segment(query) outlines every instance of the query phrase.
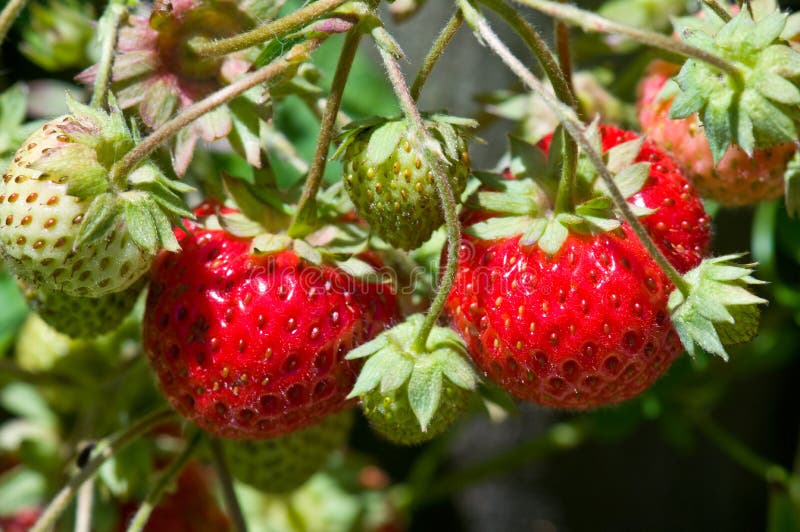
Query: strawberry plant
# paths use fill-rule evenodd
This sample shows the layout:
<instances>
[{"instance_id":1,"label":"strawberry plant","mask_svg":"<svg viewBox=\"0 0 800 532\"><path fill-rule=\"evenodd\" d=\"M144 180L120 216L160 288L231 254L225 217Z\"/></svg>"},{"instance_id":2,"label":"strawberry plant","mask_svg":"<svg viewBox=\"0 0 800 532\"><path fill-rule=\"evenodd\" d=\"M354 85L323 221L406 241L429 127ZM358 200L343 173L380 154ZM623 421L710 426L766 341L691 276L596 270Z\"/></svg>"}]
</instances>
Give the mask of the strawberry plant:
<instances>
[{"instance_id":1,"label":"strawberry plant","mask_svg":"<svg viewBox=\"0 0 800 532\"><path fill-rule=\"evenodd\" d=\"M775 0L583 0L574 4L552 0L7 0L0 10L0 426L0 530L249 531L572 530L800 530L800 450L796 388L800 366L800 12Z\"/></svg>"}]
</instances>

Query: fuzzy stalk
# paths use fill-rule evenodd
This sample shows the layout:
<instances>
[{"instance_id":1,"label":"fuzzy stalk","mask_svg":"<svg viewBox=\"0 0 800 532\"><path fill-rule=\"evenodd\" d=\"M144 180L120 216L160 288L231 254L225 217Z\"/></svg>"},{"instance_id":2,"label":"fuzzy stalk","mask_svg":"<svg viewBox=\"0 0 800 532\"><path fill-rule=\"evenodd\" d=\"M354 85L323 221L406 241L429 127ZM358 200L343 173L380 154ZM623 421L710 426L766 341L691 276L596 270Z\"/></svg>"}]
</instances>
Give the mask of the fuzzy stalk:
<instances>
[{"instance_id":1,"label":"fuzzy stalk","mask_svg":"<svg viewBox=\"0 0 800 532\"><path fill-rule=\"evenodd\" d=\"M732 17L725 7L717 2L716 0L703 0L703 3L713 10L716 15L726 22L730 21Z\"/></svg>"},{"instance_id":2,"label":"fuzzy stalk","mask_svg":"<svg viewBox=\"0 0 800 532\"><path fill-rule=\"evenodd\" d=\"M456 493L463 491L467 487L517 470L532 463L543 460L558 453L573 449L591 438L593 423L590 418L585 416L574 420L554 425L546 433L503 451L484 461L473 464L438 478L430 485L424 486L424 491L415 493L410 504L413 510L446 499Z\"/></svg>"},{"instance_id":3,"label":"fuzzy stalk","mask_svg":"<svg viewBox=\"0 0 800 532\"><path fill-rule=\"evenodd\" d=\"M461 231L455 195L440 160L435 154L431 147L437 144L425 127L422 117L411 94L401 69L395 57L379 46L379 50L390 81L408 123L412 139L422 150L425 162L433 171L436 188L444 213L447 236L447 261L444 273L436 294L423 324L414 342L414 348L419 352L425 352L428 336L435 325L453 286L457 268Z\"/></svg>"},{"instance_id":4,"label":"fuzzy stalk","mask_svg":"<svg viewBox=\"0 0 800 532\"><path fill-rule=\"evenodd\" d=\"M642 224L633 212L617 186L611 173L605 164L600 154L596 152L584 133L584 126L572 108L564 104L551 95L543 83L516 57L491 28L483 15L473 7L469 0L457 0L467 20L481 40L495 52L501 59L530 89L539 94L547 106L552 109L567 132L576 142L582 151L596 168L601 178L607 186L615 206L650 254L678 290L688 297L690 287L677 270L661 252Z\"/></svg>"},{"instance_id":5,"label":"fuzzy stalk","mask_svg":"<svg viewBox=\"0 0 800 532\"><path fill-rule=\"evenodd\" d=\"M557 53L560 65L566 79L572 86L572 73L573 75L569 28L562 20L556 20L554 29ZM566 3L567 0L558 0L562 3Z\"/></svg>"},{"instance_id":6,"label":"fuzzy stalk","mask_svg":"<svg viewBox=\"0 0 800 532\"><path fill-rule=\"evenodd\" d=\"M331 89L321 121L320 132L317 142L314 155L302 195L299 201L296 215L289 228L288 235L294 238L300 238L305 236L315 229L317 217L316 195L322 183L325 171L332 139L336 129L336 123L346 85L361 39L362 31L357 27L348 32L338 63L334 76Z\"/></svg>"},{"instance_id":7,"label":"fuzzy stalk","mask_svg":"<svg viewBox=\"0 0 800 532\"><path fill-rule=\"evenodd\" d=\"M422 89L437 63L463 23L463 15L460 10L456 10L442 30L425 58L421 67L411 87L411 95L415 103L419 99Z\"/></svg>"},{"instance_id":8,"label":"fuzzy stalk","mask_svg":"<svg viewBox=\"0 0 800 532\"><path fill-rule=\"evenodd\" d=\"M569 5L547 0L513 0L517 2L570 24L581 27L584 31L606 33L624 36L640 43L674 53L689 58L701 60L715 67L729 75L738 82L742 83L742 73L735 65L720 57L666 35L629 26L600 16L592 12Z\"/></svg>"},{"instance_id":9,"label":"fuzzy stalk","mask_svg":"<svg viewBox=\"0 0 800 532\"><path fill-rule=\"evenodd\" d=\"M201 57L216 57L225 55L252 47L274 39L280 38L308 24L344 4L347 0L320 0L308 4L304 7L276 20L272 21L247 32L234 36L214 41L203 38L191 41L189 45L193 52Z\"/></svg>"},{"instance_id":10,"label":"fuzzy stalk","mask_svg":"<svg viewBox=\"0 0 800 532\"><path fill-rule=\"evenodd\" d=\"M171 408L164 408L151 413L135 423L127 429L97 443L88 462L76 475L72 477L50 502L33 527L30 532L45 532L51 529L72 500L82 485L93 477L107 460L149 431L173 418L175 414Z\"/></svg>"},{"instance_id":11,"label":"fuzzy stalk","mask_svg":"<svg viewBox=\"0 0 800 532\"><path fill-rule=\"evenodd\" d=\"M0 44L4 41L7 34L16 19L22 10L27 5L27 0L10 0L5 6L0 13Z\"/></svg>"},{"instance_id":12,"label":"fuzzy stalk","mask_svg":"<svg viewBox=\"0 0 800 532\"><path fill-rule=\"evenodd\" d=\"M247 532L247 525L234 488L233 482L220 441L216 438L209 438L209 445L215 470L221 486L227 509L233 524L234 532Z\"/></svg>"},{"instance_id":13,"label":"fuzzy stalk","mask_svg":"<svg viewBox=\"0 0 800 532\"><path fill-rule=\"evenodd\" d=\"M534 54L549 80L558 99L579 112L578 103L571 81L571 74L564 70L561 53L557 59L537 30L512 7L502 0L479 0L485 5L503 18L524 41ZM564 163L562 167L556 201L556 212L570 212L574 207L574 191L576 186L578 157L578 149L575 140L568 135L564 135ZM569 60L569 48L567 43L566 55Z\"/></svg>"},{"instance_id":14,"label":"fuzzy stalk","mask_svg":"<svg viewBox=\"0 0 800 532\"><path fill-rule=\"evenodd\" d=\"M131 521L126 532L143 532L152 513L159 503L164 494L174 480L181 472L190 458L192 457L197 447L201 440L202 433L198 431L194 435L189 441L183 450L161 475L156 483L148 494Z\"/></svg>"},{"instance_id":15,"label":"fuzzy stalk","mask_svg":"<svg viewBox=\"0 0 800 532\"><path fill-rule=\"evenodd\" d=\"M127 6L118 0L108 4L106 11L100 23L105 27L100 30L105 32L105 38L101 45L101 54L98 66L98 70L93 89L93 93L90 105L96 108L103 108L106 104L108 91L111 81L111 74L114 61L119 27L127 15Z\"/></svg>"},{"instance_id":16,"label":"fuzzy stalk","mask_svg":"<svg viewBox=\"0 0 800 532\"><path fill-rule=\"evenodd\" d=\"M280 58L248 75L244 76L231 84L195 103L164 124L141 142L114 165L111 171L111 180L115 183L123 182L129 173L144 159L165 142L169 140L181 130L205 114L227 103L253 87L268 81L282 74L297 60L309 54L319 47L327 36L309 40L296 45Z\"/></svg>"},{"instance_id":17,"label":"fuzzy stalk","mask_svg":"<svg viewBox=\"0 0 800 532\"><path fill-rule=\"evenodd\" d=\"M709 418L704 416L695 416L693 420L695 424L703 434L732 460L768 483L776 483L788 489L791 475L785 468L780 465L773 463L757 454L740 441Z\"/></svg>"},{"instance_id":18,"label":"fuzzy stalk","mask_svg":"<svg viewBox=\"0 0 800 532\"><path fill-rule=\"evenodd\" d=\"M81 487L77 496L77 501L75 515L75 523L74 532L91 532L92 528L94 497L94 490L95 488L93 480L89 480Z\"/></svg>"}]
</instances>

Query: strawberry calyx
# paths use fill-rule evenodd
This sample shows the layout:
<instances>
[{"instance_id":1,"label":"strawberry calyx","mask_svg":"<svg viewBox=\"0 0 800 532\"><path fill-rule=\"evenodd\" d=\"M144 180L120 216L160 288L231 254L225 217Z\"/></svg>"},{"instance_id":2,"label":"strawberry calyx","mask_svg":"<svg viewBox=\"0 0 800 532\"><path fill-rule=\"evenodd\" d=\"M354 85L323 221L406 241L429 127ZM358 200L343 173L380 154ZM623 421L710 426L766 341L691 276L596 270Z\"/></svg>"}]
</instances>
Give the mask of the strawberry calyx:
<instances>
[{"instance_id":1,"label":"strawberry calyx","mask_svg":"<svg viewBox=\"0 0 800 532\"><path fill-rule=\"evenodd\" d=\"M800 75L800 53L789 45L782 36L786 27L788 15L776 10L754 21L748 9L743 9L726 24L709 10L704 18L694 17L679 18L675 22L676 31L684 41L735 64L740 73L738 79L704 62L694 59L687 60L675 78L675 82L667 85L663 97L675 97L669 116L674 119L686 118L696 113L703 124L715 162L719 162L731 144L739 145L749 156L756 150L796 140L800 134L800 112L796 109L800 101L800 85L797 80Z\"/></svg>"},{"instance_id":2,"label":"strawberry calyx","mask_svg":"<svg viewBox=\"0 0 800 532\"><path fill-rule=\"evenodd\" d=\"M366 152L366 162L371 165L378 165L386 161L398 146L402 140L408 138L408 125L404 117L372 117L361 120L356 120L347 125L339 138L340 144L333 157L335 159L341 159L349 146L364 134L371 131L370 137ZM452 165L464 156L459 150L459 139L467 138L469 130L479 125L475 120L437 113L424 115L424 124L428 130L438 142L429 147L440 159Z\"/></svg>"},{"instance_id":3,"label":"strawberry calyx","mask_svg":"<svg viewBox=\"0 0 800 532\"><path fill-rule=\"evenodd\" d=\"M81 104L68 95L67 104L71 113L53 126L63 145L46 153L31 165L30 169L38 174L39 179L51 178L66 184L68 195L89 203L73 245L73 249L99 242L124 221L132 239L139 248L153 255L161 248L174 251L180 248L171 228L183 218L192 218L191 214L180 195L194 189L187 185L168 178L152 161L146 160L120 179L112 180L110 176L115 163L136 145L137 135L128 128L122 113L112 102L110 113Z\"/></svg>"},{"instance_id":4,"label":"strawberry calyx","mask_svg":"<svg viewBox=\"0 0 800 532\"><path fill-rule=\"evenodd\" d=\"M351 351L347 356L347 360L367 359L348 398L362 397L376 390L383 395L389 394L405 387L408 403L423 433L427 431L442 402L444 386L451 386L473 392L478 385L479 377L468 361L468 355L464 342L456 332L449 328L433 327L422 351L416 345L417 338L425 320L425 315L415 313L402 323L383 333L371 341Z\"/></svg>"},{"instance_id":5,"label":"strawberry calyx","mask_svg":"<svg viewBox=\"0 0 800 532\"><path fill-rule=\"evenodd\" d=\"M741 253L704 260L698 267L683 275L689 290L686 294L677 289L671 293L668 304L673 324L687 352L694 357L698 345L702 349L727 361L729 357L724 346L750 341L758 333L759 313L758 305L768 302L748 291L748 286L766 284L752 277L753 265L740 265L732 262L740 258Z\"/></svg>"},{"instance_id":6,"label":"strawberry calyx","mask_svg":"<svg viewBox=\"0 0 800 532\"><path fill-rule=\"evenodd\" d=\"M468 200L467 207L475 211L493 213L492 217L468 226L464 229L465 233L483 240L491 240L521 236L520 245L525 246L537 245L548 254L556 254L572 231L586 234L612 231L623 225L616 213L611 196L595 167L582 153L579 157L574 196L577 204L573 209L559 212L556 208L556 198L563 152L560 140L562 136L557 132L553 135L548 157L540 147L515 138L511 138L511 152L508 170L515 179L483 172L474 173L484 186ZM617 145L603 153L599 127L595 121L587 130L587 135L598 153L602 153L607 166L614 176L616 184L626 199L638 193L647 181L650 171L650 163L635 162L644 142L642 137ZM653 210L630 201L631 210L639 217L651 214Z\"/></svg>"}]
</instances>

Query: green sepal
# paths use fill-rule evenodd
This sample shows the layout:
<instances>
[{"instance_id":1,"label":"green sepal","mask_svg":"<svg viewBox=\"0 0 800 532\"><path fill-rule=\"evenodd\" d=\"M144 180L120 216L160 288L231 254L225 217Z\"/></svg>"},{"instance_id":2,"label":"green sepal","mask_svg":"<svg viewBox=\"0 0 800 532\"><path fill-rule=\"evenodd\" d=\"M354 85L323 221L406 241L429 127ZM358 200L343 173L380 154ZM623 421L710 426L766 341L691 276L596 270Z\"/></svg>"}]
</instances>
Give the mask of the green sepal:
<instances>
[{"instance_id":1,"label":"green sepal","mask_svg":"<svg viewBox=\"0 0 800 532\"><path fill-rule=\"evenodd\" d=\"M373 131L368 142L366 154L366 158L369 163L376 165L380 164L388 158L396 148L407 129L407 124L402 120L390 121L384 124Z\"/></svg>"},{"instance_id":2,"label":"green sepal","mask_svg":"<svg viewBox=\"0 0 800 532\"><path fill-rule=\"evenodd\" d=\"M292 243L291 237L284 235L277 235L265 233L262 233L253 238L251 246L251 252L256 255L263 254L269 254L274 253L288 249Z\"/></svg>"},{"instance_id":3,"label":"green sepal","mask_svg":"<svg viewBox=\"0 0 800 532\"><path fill-rule=\"evenodd\" d=\"M688 59L675 79L681 90L675 97L670 114L670 118L687 118L696 112L703 125L715 162L719 162L732 144L740 146L747 154L797 139L800 132L800 113L796 107L800 102L800 53L788 45L781 36L786 25L787 16L777 10L753 20L748 9L743 9L726 24L715 16L693 22L677 21L676 28L683 39L725 60L737 69L739 76L735 78L711 65L695 59Z\"/></svg>"},{"instance_id":4,"label":"green sepal","mask_svg":"<svg viewBox=\"0 0 800 532\"><path fill-rule=\"evenodd\" d=\"M111 193L105 193L96 197L92 202L86 212L73 246L74 249L93 244L101 240L117 225L119 217L123 210L123 206L118 197Z\"/></svg>"},{"instance_id":5,"label":"green sepal","mask_svg":"<svg viewBox=\"0 0 800 532\"><path fill-rule=\"evenodd\" d=\"M383 333L373 340L351 351L347 356L348 360L367 358L349 398L363 396L377 389L386 394L406 386L409 404L417 419L423 432L427 431L427 427L440 405L444 378L457 387L467 390L476 390L479 380L478 375L469 363L465 345L457 333L450 328L434 327L428 337L424 350L416 350L416 339L425 320L424 314L417 314L410 317L404 322Z\"/></svg>"},{"instance_id":6,"label":"green sepal","mask_svg":"<svg viewBox=\"0 0 800 532\"><path fill-rule=\"evenodd\" d=\"M124 217L131 237L138 247L152 254L156 252L159 240L159 234L157 229L155 220L151 212L151 207L158 209L147 196L141 193L125 193L125 197L123 202L124 208Z\"/></svg>"},{"instance_id":7,"label":"green sepal","mask_svg":"<svg viewBox=\"0 0 800 532\"><path fill-rule=\"evenodd\" d=\"M751 293L747 288L751 285L764 284L751 276L754 270L748 265L738 265L732 262L742 255L729 255L702 261L701 265L684 275L684 279L689 287L688 297L684 295L680 289L676 289L670 294L669 305L672 321L685 348L690 355L695 356L697 345L707 352L728 360L728 354L723 346L750 341L757 333L757 326L752 323L758 319L757 305L766 304L767 301ZM739 326L732 326L737 324L737 318L744 321Z\"/></svg>"}]
</instances>

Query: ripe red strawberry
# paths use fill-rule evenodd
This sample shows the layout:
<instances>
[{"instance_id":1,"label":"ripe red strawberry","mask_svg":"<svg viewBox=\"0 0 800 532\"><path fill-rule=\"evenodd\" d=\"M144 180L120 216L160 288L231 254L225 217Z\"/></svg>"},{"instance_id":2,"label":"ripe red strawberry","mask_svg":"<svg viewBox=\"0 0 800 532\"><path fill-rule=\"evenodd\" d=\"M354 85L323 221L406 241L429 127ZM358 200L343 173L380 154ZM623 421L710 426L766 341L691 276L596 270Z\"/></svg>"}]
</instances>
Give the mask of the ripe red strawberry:
<instances>
[{"instance_id":1,"label":"ripe red strawberry","mask_svg":"<svg viewBox=\"0 0 800 532\"><path fill-rule=\"evenodd\" d=\"M190 462L177 478L175 491L166 495L152 513L144 529L145 532L192 532L203 531L226 532L231 530L230 522L216 500L212 487L213 478L205 468L196 462ZM130 521L134 516L140 504L139 502L124 503L120 508L117 530L121 532L127 530Z\"/></svg>"},{"instance_id":2,"label":"ripe red strawberry","mask_svg":"<svg viewBox=\"0 0 800 532\"><path fill-rule=\"evenodd\" d=\"M651 164L648 182L628 200L637 205L654 209L656 211L640 219L660 249L680 272L684 273L697 266L708 253L710 244L710 228L711 218L707 214L696 192L671 157L665 153L652 142L646 141L634 162L645 162ZM600 125L603 152L621 144L639 138L636 133L612 126ZM543 150L548 151L553 135L549 135L539 143Z\"/></svg>"},{"instance_id":3,"label":"ripe red strawberry","mask_svg":"<svg viewBox=\"0 0 800 532\"><path fill-rule=\"evenodd\" d=\"M682 351L681 342L670 322L667 304L672 285L626 223L606 232L570 230L562 244L549 254L543 250L545 236L531 244L521 235L481 239L469 235L471 226L486 219L487 213L467 210L456 283L446 305L454 327L462 333L475 363L485 374L517 397L549 406L582 409L619 402L637 395L658 379ZM684 272L698 265L709 244L709 220L694 192L670 160L650 143L644 143L635 160L652 162L642 188L626 198L635 206L659 209L641 219L669 260ZM636 139L636 135L610 127L600 127L604 152L619 144ZM504 218L494 218L495 225L502 225ZM559 215L549 214L550 224ZM549 138L542 145L549 149Z\"/></svg>"},{"instance_id":4,"label":"ripe red strawberry","mask_svg":"<svg viewBox=\"0 0 800 532\"><path fill-rule=\"evenodd\" d=\"M653 64L640 86L640 96L638 104L638 116L643 130L654 143L671 154L702 195L729 206L738 206L781 197L784 192L784 174L788 164L797 149L795 143L784 143L765 149L755 150L750 157L738 146L732 145L716 166L702 126L694 115L684 119L670 119L669 114L674 98L659 98L660 93L670 77L677 73L678 66L660 61Z\"/></svg>"},{"instance_id":5,"label":"ripe red strawberry","mask_svg":"<svg viewBox=\"0 0 800 532\"><path fill-rule=\"evenodd\" d=\"M345 399L357 375L358 364L342 360L350 349L380 333L396 315L396 302L388 287L353 277L332 266L309 264L290 249L257 256L250 253L251 241L220 230L211 230L189 223L190 234L181 236L182 251L177 254L162 253L156 261L144 319L144 345L167 399L180 413L207 431L233 439L273 438L306 427L347 406Z\"/></svg>"},{"instance_id":6,"label":"ripe red strawberry","mask_svg":"<svg viewBox=\"0 0 800 532\"><path fill-rule=\"evenodd\" d=\"M41 510L33 508L22 510L13 515L5 516L0 517L0 530L4 532L27 532L35 524L41 514Z\"/></svg>"}]
</instances>

